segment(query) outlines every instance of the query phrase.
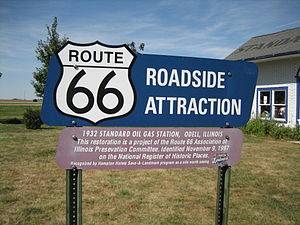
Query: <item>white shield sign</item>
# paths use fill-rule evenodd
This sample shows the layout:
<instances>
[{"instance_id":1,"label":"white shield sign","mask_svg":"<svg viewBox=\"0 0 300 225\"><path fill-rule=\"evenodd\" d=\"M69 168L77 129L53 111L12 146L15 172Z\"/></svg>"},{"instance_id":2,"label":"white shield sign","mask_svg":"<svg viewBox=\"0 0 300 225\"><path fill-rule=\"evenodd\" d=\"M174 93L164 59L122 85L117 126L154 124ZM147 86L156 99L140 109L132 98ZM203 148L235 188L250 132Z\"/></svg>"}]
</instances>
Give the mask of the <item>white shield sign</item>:
<instances>
[{"instance_id":1,"label":"white shield sign","mask_svg":"<svg viewBox=\"0 0 300 225\"><path fill-rule=\"evenodd\" d=\"M55 102L58 109L63 113L67 115L73 116L90 121L96 124L101 121L112 118L124 116L132 110L135 102L135 93L130 78L130 70L134 60L135 56L126 45L116 46L110 46L97 42L87 45L81 45L70 42L64 48L60 50L58 54L62 69L62 73L60 81L56 89L55 98Z\"/></svg>"}]
</instances>

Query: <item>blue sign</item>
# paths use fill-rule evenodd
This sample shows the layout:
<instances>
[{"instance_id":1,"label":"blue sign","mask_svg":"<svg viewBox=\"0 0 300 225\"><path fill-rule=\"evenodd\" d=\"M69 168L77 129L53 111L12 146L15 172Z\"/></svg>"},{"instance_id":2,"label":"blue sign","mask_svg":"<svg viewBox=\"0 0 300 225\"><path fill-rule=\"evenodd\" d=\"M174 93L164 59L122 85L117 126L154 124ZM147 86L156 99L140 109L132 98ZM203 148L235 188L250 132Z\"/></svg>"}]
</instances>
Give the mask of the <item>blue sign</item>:
<instances>
[{"instance_id":1,"label":"blue sign","mask_svg":"<svg viewBox=\"0 0 300 225\"><path fill-rule=\"evenodd\" d=\"M42 120L45 124L53 126L90 126L145 127L237 127L245 125L250 117L252 103L258 72L256 65L250 62L171 56L140 54L135 55L126 45L115 46L107 45L97 42L89 44L78 44L69 42L51 57L41 114Z\"/></svg>"}]
</instances>

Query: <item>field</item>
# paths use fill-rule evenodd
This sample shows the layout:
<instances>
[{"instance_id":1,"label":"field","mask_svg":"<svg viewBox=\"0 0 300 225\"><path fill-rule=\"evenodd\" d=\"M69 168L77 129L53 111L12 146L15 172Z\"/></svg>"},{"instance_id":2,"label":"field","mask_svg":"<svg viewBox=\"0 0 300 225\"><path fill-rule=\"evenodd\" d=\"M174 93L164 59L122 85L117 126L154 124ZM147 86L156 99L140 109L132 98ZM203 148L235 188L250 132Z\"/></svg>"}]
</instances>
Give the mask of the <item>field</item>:
<instances>
[{"instance_id":1,"label":"field","mask_svg":"<svg viewBox=\"0 0 300 225\"><path fill-rule=\"evenodd\" d=\"M210 225L214 224L216 192L217 168L189 168L191 169L143 170L83 170L83 224L92 225L108 225L112 224L131 225ZM65 171L57 167L54 159L58 137L62 127L50 127L43 125L42 129L36 130L26 130L23 124L0 124L0 225L65 225ZM263 137L245 136L242 154L240 163L232 167L230 198L229 225L300 225L300 145ZM22 112L29 106L15 105L0 105L0 120L12 118L22 118Z\"/></svg>"},{"instance_id":2,"label":"field","mask_svg":"<svg viewBox=\"0 0 300 225\"><path fill-rule=\"evenodd\" d=\"M0 122L8 119L12 119L16 118L18 119L22 119L24 111L28 108L30 108L39 109L41 106L41 102L37 102L22 100L0 100Z\"/></svg>"}]
</instances>

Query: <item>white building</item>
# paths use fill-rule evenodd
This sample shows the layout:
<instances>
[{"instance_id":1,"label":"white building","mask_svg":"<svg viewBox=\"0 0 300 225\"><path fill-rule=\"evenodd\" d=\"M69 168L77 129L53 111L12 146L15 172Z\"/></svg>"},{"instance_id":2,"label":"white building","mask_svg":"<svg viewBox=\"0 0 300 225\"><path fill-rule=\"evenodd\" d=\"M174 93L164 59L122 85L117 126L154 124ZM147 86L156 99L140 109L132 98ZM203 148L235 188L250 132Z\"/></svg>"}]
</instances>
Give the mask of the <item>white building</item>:
<instances>
[{"instance_id":1,"label":"white building","mask_svg":"<svg viewBox=\"0 0 300 225\"><path fill-rule=\"evenodd\" d=\"M231 60L241 60L253 62L257 64L259 71L256 89L252 109L252 117L260 117L282 123L294 128L296 124L300 124L300 39L300 27L275 33L254 37L248 41L224 59Z\"/></svg>"}]
</instances>

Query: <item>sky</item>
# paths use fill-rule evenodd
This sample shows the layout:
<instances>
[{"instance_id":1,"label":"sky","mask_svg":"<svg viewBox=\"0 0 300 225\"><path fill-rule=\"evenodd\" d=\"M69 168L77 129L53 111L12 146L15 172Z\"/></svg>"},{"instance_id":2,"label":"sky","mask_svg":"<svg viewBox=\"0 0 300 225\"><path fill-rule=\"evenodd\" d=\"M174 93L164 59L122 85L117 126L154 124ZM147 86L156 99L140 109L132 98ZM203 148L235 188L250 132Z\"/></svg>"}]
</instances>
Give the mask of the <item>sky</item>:
<instances>
[{"instance_id":1,"label":"sky","mask_svg":"<svg viewBox=\"0 0 300 225\"><path fill-rule=\"evenodd\" d=\"M205 58L223 59L232 52L252 37L293 28L300 27L300 0L160 0L75 0L0 0L0 74L0 99L36 99L35 91L31 83L33 79L32 73L42 65L36 58L35 51L39 40L46 40L47 36L46 24L51 25L55 16L58 18L58 26L57 30L60 35L68 37L72 41L78 43L90 43L97 40L103 43L111 45L118 45L134 41L138 44L145 43L144 54L172 55Z\"/></svg>"}]
</instances>

